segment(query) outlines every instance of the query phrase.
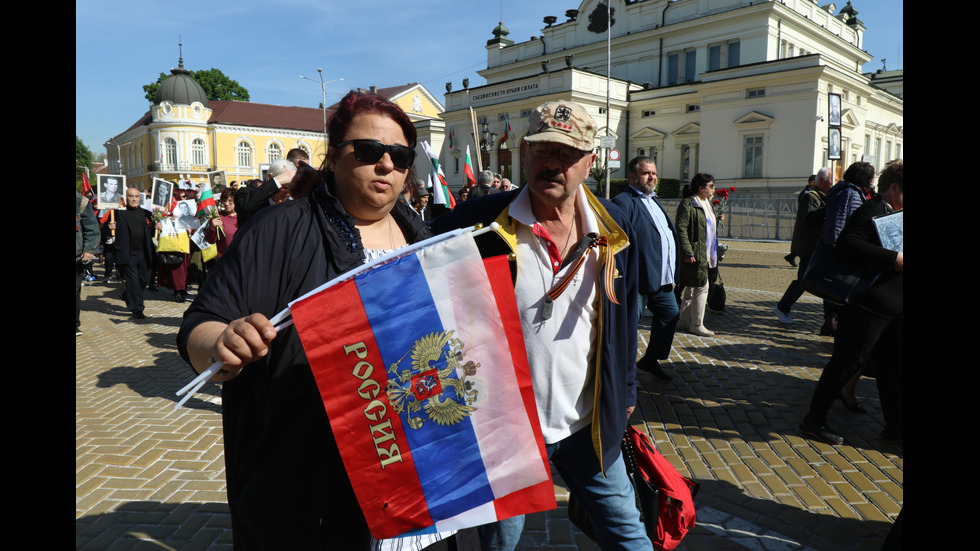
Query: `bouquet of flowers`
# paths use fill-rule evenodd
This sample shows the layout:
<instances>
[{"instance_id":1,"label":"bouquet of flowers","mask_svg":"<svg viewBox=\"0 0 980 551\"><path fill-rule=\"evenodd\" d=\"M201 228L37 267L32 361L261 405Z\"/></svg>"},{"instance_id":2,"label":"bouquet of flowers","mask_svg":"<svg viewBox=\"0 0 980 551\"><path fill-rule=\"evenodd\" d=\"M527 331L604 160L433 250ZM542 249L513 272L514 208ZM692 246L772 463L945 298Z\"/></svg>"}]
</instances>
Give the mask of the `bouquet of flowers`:
<instances>
[{"instance_id":1,"label":"bouquet of flowers","mask_svg":"<svg viewBox=\"0 0 980 551\"><path fill-rule=\"evenodd\" d=\"M722 188L715 191L716 198L712 200L712 205L715 211L716 217L719 221L719 226L723 224L724 220L724 213L728 202L729 194L737 191L733 186L728 188Z\"/></svg>"},{"instance_id":2,"label":"bouquet of flowers","mask_svg":"<svg viewBox=\"0 0 980 551\"><path fill-rule=\"evenodd\" d=\"M155 224L161 222L166 218L171 215L164 209L159 207L157 207L152 210L151 217Z\"/></svg>"}]
</instances>

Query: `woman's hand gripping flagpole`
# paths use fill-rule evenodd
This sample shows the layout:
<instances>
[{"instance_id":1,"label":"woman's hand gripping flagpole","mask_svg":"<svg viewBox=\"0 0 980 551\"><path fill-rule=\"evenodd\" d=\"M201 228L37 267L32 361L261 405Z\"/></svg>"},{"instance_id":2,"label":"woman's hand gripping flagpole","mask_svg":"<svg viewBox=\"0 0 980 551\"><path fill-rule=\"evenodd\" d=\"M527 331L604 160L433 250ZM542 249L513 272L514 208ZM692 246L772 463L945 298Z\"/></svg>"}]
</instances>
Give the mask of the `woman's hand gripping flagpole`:
<instances>
[{"instance_id":1,"label":"woman's hand gripping flagpole","mask_svg":"<svg viewBox=\"0 0 980 551\"><path fill-rule=\"evenodd\" d=\"M483 233L497 230L499 225L495 222L485 227L478 225L445 233L403 248L363 265L332 280L292 302L301 300L376 267L380 265L415 252L420 249L467 232L471 232L474 238ZM220 362L215 362L189 383L176 392L176 396L183 396L173 409L179 409L192 395L196 394L205 383L217 374L225 365ZM275 327L276 333L292 325L290 317L290 310L288 307L269 320Z\"/></svg>"}]
</instances>

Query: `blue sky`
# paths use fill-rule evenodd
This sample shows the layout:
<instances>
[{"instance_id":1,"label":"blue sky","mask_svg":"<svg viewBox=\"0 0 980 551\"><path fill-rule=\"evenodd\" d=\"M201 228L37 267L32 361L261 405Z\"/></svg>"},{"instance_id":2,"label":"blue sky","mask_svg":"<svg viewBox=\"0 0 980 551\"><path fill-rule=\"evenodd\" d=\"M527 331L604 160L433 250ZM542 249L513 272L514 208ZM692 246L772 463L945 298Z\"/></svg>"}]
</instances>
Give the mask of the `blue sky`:
<instances>
[{"instance_id":1,"label":"blue sky","mask_svg":"<svg viewBox=\"0 0 980 551\"><path fill-rule=\"evenodd\" d=\"M413 3L395 0L283 0L274 2L250 0L172 0L163 4L141 0L76 0L76 133L95 154L105 152L104 141L128 128L148 110L142 87L177 65L181 41L185 69L195 70L217 68L246 88L252 102L318 107L321 97L320 85L300 78L299 74L318 80L317 68L323 68L323 80L345 79L327 85L327 105L335 102L351 88L375 86L384 87L419 81L441 100L448 80L457 90L466 76L474 87L486 82L475 72L486 66L486 43L501 17L515 43L524 41L544 28L543 16L554 15L564 22L564 11L579 8L579 0L428 0ZM851 0L866 28L864 48L876 58L864 67L866 72L881 69L881 57L887 58L887 69L904 68L902 0Z\"/></svg>"}]
</instances>

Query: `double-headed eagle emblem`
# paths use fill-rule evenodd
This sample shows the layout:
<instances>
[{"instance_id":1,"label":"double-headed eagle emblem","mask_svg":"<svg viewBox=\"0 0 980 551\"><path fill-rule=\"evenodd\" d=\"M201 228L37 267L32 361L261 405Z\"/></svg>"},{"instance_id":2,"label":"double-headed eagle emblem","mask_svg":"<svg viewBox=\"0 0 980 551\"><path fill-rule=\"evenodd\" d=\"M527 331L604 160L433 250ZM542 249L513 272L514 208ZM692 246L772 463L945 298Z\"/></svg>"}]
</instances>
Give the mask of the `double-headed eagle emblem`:
<instances>
[{"instance_id":1,"label":"double-headed eagle emblem","mask_svg":"<svg viewBox=\"0 0 980 551\"><path fill-rule=\"evenodd\" d=\"M470 361L463 362L465 355L463 349L464 343L451 330L431 333L416 341L411 350L387 368L389 379L386 389L390 404L398 414L407 413L408 425L415 430L421 428L425 420L422 415L415 415L424 409L429 418L437 424L443 426L457 424L477 409L471 405L476 401L479 392L474 382L467 378L473 376L480 365Z\"/></svg>"}]
</instances>

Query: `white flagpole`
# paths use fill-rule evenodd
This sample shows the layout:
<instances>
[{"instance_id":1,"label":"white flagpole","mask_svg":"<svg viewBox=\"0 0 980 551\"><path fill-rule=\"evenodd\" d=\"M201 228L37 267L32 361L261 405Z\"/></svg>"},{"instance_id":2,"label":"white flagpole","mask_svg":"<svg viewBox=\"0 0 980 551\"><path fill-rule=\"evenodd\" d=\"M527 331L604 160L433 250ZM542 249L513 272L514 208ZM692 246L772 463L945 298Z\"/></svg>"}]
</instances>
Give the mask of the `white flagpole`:
<instances>
[{"instance_id":1,"label":"white flagpole","mask_svg":"<svg viewBox=\"0 0 980 551\"><path fill-rule=\"evenodd\" d=\"M475 237L490 231L495 231L499 228L499 224L495 222L487 226L475 226L458 229L433 237L405 247L362 265L355 269L339 276L304 295L290 302L290 306L298 301L302 300L385 263L410 255L421 249L469 232ZM223 362L215 362L184 387L177 391L176 395L184 397L175 405L174 410L179 408L224 366ZM293 324L292 319L285 319L290 316L290 307L288 307L269 320L274 325L277 333Z\"/></svg>"}]
</instances>

